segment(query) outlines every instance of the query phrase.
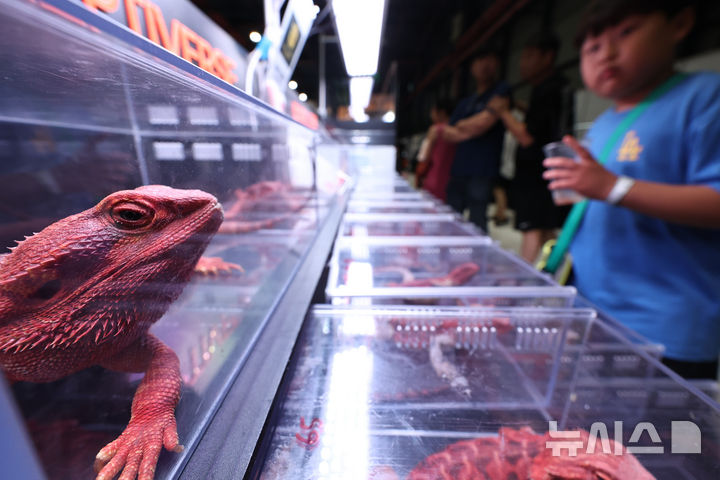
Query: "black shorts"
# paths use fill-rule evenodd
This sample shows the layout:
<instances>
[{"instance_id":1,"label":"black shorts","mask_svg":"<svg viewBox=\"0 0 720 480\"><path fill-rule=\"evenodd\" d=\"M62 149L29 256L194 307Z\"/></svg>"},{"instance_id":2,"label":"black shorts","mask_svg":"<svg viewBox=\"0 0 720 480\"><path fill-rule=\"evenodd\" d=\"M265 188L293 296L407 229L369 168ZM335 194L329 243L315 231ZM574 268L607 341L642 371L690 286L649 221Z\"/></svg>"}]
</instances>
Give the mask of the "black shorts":
<instances>
[{"instance_id":1,"label":"black shorts","mask_svg":"<svg viewBox=\"0 0 720 480\"><path fill-rule=\"evenodd\" d=\"M541 229L545 230L561 228L570 210L571 206L564 206L560 207L554 204L551 193L545 184L539 185L533 185L513 184L513 206L515 213L515 228L523 232L531 230Z\"/></svg>"},{"instance_id":2,"label":"black shorts","mask_svg":"<svg viewBox=\"0 0 720 480\"><path fill-rule=\"evenodd\" d=\"M501 175L498 175L494 180L493 184L493 188L498 187L505 189L507 191L511 186L511 180Z\"/></svg>"}]
</instances>

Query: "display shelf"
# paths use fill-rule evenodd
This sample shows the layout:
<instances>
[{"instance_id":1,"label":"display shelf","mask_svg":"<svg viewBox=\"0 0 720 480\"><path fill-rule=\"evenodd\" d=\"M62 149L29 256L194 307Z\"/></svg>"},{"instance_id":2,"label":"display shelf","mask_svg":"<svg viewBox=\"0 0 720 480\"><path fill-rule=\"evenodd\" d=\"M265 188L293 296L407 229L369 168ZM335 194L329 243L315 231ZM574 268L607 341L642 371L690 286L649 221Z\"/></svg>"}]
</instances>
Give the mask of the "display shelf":
<instances>
[{"instance_id":1,"label":"display shelf","mask_svg":"<svg viewBox=\"0 0 720 480\"><path fill-rule=\"evenodd\" d=\"M377 409L403 410L408 409L464 409L478 407L514 410L542 406L552 390L558 365L548 359L560 359L566 345L581 342L595 317L593 310L507 309L466 310L458 308L406 308L392 307L368 309L353 307L316 307L308 320L311 338L307 339L307 364L299 365L299 371L310 371L315 367L324 368L334 362L327 356L344 355L337 352L362 350L364 345L372 355L372 377L368 385L368 397ZM315 380L299 378L294 384L299 389L288 393L286 400L289 404L305 404L317 402L317 392L303 388L304 383ZM516 376L514 381L506 382L509 371Z\"/></svg>"},{"instance_id":2,"label":"display shelf","mask_svg":"<svg viewBox=\"0 0 720 480\"><path fill-rule=\"evenodd\" d=\"M243 478L248 470L253 453L269 414L272 401L277 392L304 319L298 312L306 312L310 306L347 199L345 195L331 210L309 249L295 260L293 256L286 257L285 264L289 269L276 269L273 276L253 299L254 304L245 309L246 314L271 311L264 328L252 336L253 348L234 358L237 375L233 383L225 385L226 389L214 399L216 407L213 417L208 419L204 429L195 433L202 436L196 444L195 451L181 462L172 462L166 477L193 480L200 478ZM279 291L271 286L281 278L286 278L286 286Z\"/></svg>"},{"instance_id":3,"label":"display shelf","mask_svg":"<svg viewBox=\"0 0 720 480\"><path fill-rule=\"evenodd\" d=\"M80 121L68 122L58 121L50 119L34 118L30 118L22 116L16 116L0 114L0 123L8 125L26 125L39 126L57 129L78 130L92 132L122 135L132 135L133 131L130 127L121 127L105 126L79 122Z\"/></svg>"},{"instance_id":4,"label":"display shelf","mask_svg":"<svg viewBox=\"0 0 720 480\"><path fill-rule=\"evenodd\" d=\"M196 278L167 313L150 330L178 355L183 383L182 397L176 411L179 434L185 447L183 454L161 455L156 478L175 478L193 457L194 450L200 446L203 433L220 408L227 391L237 382L239 371L252 355L256 344L282 302L294 302L296 309L303 309L296 302L310 303L312 291L294 297L288 291L296 281L303 283L306 290L312 287L308 280L296 278L297 272L313 251L322 253L322 244L312 233L302 242L287 243L289 239L263 235L240 237L225 235L209 246L210 251L219 251L245 267L245 274L228 278L212 276ZM33 426L33 437L53 428L53 435L43 439L35 438L35 444L46 452L58 451L58 444L76 445L71 462L52 454L42 454L43 467L51 478L78 478L91 473L93 455L122 431L132 396L143 375L112 375L96 370L80 373L49 385L21 384L14 389L15 400L23 405L23 418ZM289 355L289 344L285 350L274 350L275 362L267 372L266 395L272 396L279 380L283 369L282 355ZM243 427L245 431L259 431L263 423L262 417L252 417ZM289 315L286 331L299 327L302 317ZM317 282L323 262L314 267ZM331 242L333 224L325 235ZM264 385L255 384L254 391L261 392ZM90 435L94 430L104 433ZM63 424L73 418L72 424ZM97 385L104 385L98 392Z\"/></svg>"},{"instance_id":5,"label":"display shelf","mask_svg":"<svg viewBox=\"0 0 720 480\"><path fill-rule=\"evenodd\" d=\"M565 370L578 376L574 380L578 382L588 382L593 384L602 383L609 379L616 381L620 379L648 379L657 374L654 363L645 361L645 356L660 360L665 350L661 344L653 343L632 332L628 335L623 331L617 330L613 325L606 323L602 316L598 316L599 321L595 323L589 332L588 337L582 345L570 345L567 350L574 353L562 359L562 363L576 363L575 368ZM579 357L573 355L578 348L582 351ZM633 346L629 349L628 344Z\"/></svg>"},{"instance_id":6,"label":"display shelf","mask_svg":"<svg viewBox=\"0 0 720 480\"><path fill-rule=\"evenodd\" d=\"M236 127L222 131L209 131L205 128L196 130L180 131L182 130L138 130L137 133L144 137L154 137L166 139L167 138L178 138L185 139L189 138L194 139L199 135L205 138L227 138L231 140L237 140L239 135L244 139L257 139L261 140L268 139L272 139L277 137L277 132L270 130L257 131L253 130L249 131L244 131Z\"/></svg>"},{"instance_id":7,"label":"display shelf","mask_svg":"<svg viewBox=\"0 0 720 480\"><path fill-rule=\"evenodd\" d=\"M405 180L381 182L377 181L369 181L365 180L356 184L353 190L355 196L360 196L364 194L383 195L406 194L410 194L417 191Z\"/></svg>"},{"instance_id":8,"label":"display shelf","mask_svg":"<svg viewBox=\"0 0 720 480\"><path fill-rule=\"evenodd\" d=\"M397 236L476 236L481 235L481 231L471 224L464 222L454 213L436 214L375 214L349 213L344 216L339 235L352 237Z\"/></svg>"},{"instance_id":9,"label":"display shelf","mask_svg":"<svg viewBox=\"0 0 720 480\"><path fill-rule=\"evenodd\" d=\"M712 479L720 465L720 406L709 400L705 394L672 374L653 357L620 336L610 341L612 333L596 320L592 312L580 310L515 309L497 310L422 308L340 308L316 307L309 316L293 357L293 365L276 400L273 415L257 451L251 478L272 480L282 478L433 478L447 471L462 471L471 478L492 471L527 479L531 467L536 473L564 460L566 470L573 464L566 448L557 460L552 454L553 438L548 431L580 429L598 432L600 422L605 422L610 440L618 439L625 447L663 447L662 454L639 450L622 452L622 465L613 445L603 455L599 438L594 456L579 458L573 465L587 476L602 475L623 478L689 479ZM478 385L467 398L449 402L426 385L432 375L415 372L434 355L428 336L442 337L447 331L407 331L408 338L415 336L414 350L426 350L426 356L415 355L405 339L396 342L396 318L409 323L434 320L438 326L446 322L496 322L502 317L512 327L498 332L494 355L486 355L487 350L475 344L448 343L442 351L444 359ZM596 343L612 343L638 355L644 365L635 372L654 372L630 378L611 374L603 381L593 385L584 381L538 383L541 371L582 370L578 362L561 361L569 354L579 357L595 353ZM528 359L516 339L530 320L534 327L560 328L564 333L561 343L538 343ZM407 393L408 385L414 385L413 395L390 400L376 396L379 389L401 388ZM659 436L632 434L648 420ZM532 402L517 393L527 384L537 388ZM690 452L699 447L692 435L702 436L702 454ZM473 403L473 397L489 399L495 396L502 401ZM390 362L382 358L390 351L398 352ZM466 352L476 363L466 362L462 352ZM588 448L587 435L581 443L582 450ZM584 375L569 375L577 380Z\"/></svg>"},{"instance_id":10,"label":"display shelf","mask_svg":"<svg viewBox=\"0 0 720 480\"><path fill-rule=\"evenodd\" d=\"M86 80L92 85L110 84L117 87L117 64L93 58L98 46L111 55L125 55L127 61L143 64L153 70L169 70L176 77L199 91L208 87L220 95L242 99L249 108L243 107L228 113L232 126L263 124L269 115L299 126L294 119L192 63L121 25L72 0L47 0L41 3L3 0L4 12L15 16L15 25L3 29L9 34L4 41L8 52L33 51L38 65L43 64L46 69L38 69L38 78L57 70L57 87L64 96L77 95L82 101L77 105L85 108L96 95L85 95L82 89L78 88L73 92L65 87L75 79L73 68L67 64L60 63L61 70L53 68L59 58L63 60L80 60L76 63L86 69ZM178 107L177 99L170 88L167 92L156 91L155 102L149 102L149 106L160 103L165 106ZM68 21L80 27L73 32L73 38L63 38L68 28ZM35 45L48 45L51 49L44 52L34 52ZM33 122L48 115L26 117L27 110L21 116ZM59 37L49 37L60 32L61 42L53 43ZM78 119L73 115L69 124L75 124ZM14 81L16 76L7 76L6 80ZM52 113L71 113L64 109ZM22 98L18 98L15 103L22 104ZM169 98L169 102L164 103L161 99ZM23 72L18 70L17 75L23 76ZM153 86L143 85L147 90ZM98 110L104 106L97 103ZM29 79L32 84L37 79ZM76 125L86 125L81 122Z\"/></svg>"},{"instance_id":11,"label":"display shelf","mask_svg":"<svg viewBox=\"0 0 720 480\"><path fill-rule=\"evenodd\" d=\"M378 200L354 200L349 202L347 210L349 213L388 214L419 214L448 213L453 212L449 206L430 200L394 200L390 201Z\"/></svg>"},{"instance_id":12,"label":"display shelf","mask_svg":"<svg viewBox=\"0 0 720 480\"><path fill-rule=\"evenodd\" d=\"M333 304L361 303L370 304L434 303L444 305L471 305L476 304L506 306L544 305L554 307L570 306L574 298L575 289L571 287L560 287L549 277L540 273L518 258L494 245L489 237L338 237L332 257L326 293Z\"/></svg>"},{"instance_id":13,"label":"display shelf","mask_svg":"<svg viewBox=\"0 0 720 480\"><path fill-rule=\"evenodd\" d=\"M437 204L429 206L421 205L390 205L356 205L348 208L348 212L357 213L386 214L428 214L445 213L452 212L450 208L446 206Z\"/></svg>"},{"instance_id":14,"label":"display shelf","mask_svg":"<svg viewBox=\"0 0 720 480\"><path fill-rule=\"evenodd\" d=\"M182 384L175 416L183 452L161 451L155 478L179 478L183 472L205 467L221 451L205 433L235 423L246 444L241 452L232 452L233 472L243 474L281 378L295 338L320 277L348 199L347 176L336 161L317 168L317 147L336 148L325 132L309 129L260 101L74 1L50 0L43 2L0 0L0 43L6 72L0 79L0 194L4 207L0 213L0 248L14 246L16 240L43 230L52 223L91 208L112 193L151 184L210 192L222 204L225 218L204 252L221 270L192 275L180 296L166 312L165 285L187 275L170 271L128 301L118 302L111 294L91 306L106 325L126 321L140 337L145 327L178 356ZM125 429L135 393L150 361L132 358L126 360L138 373L117 373L95 366L62 373L63 377L50 383L15 382L3 400L20 407L12 416L28 431L35 455L15 456L6 471L43 470L49 479L92 478L95 454ZM116 289L134 290L134 283L147 270L156 273L195 253L196 246L183 245L161 262L150 259ZM127 263L151 252L143 235L132 237L107 215L97 215L109 239L140 238ZM102 273L107 251L85 256L98 262L97 270L63 269L61 281L79 283ZM80 225L46 244L50 256L54 247L70 241L81 253L90 241L72 236L84 231ZM103 351L99 347L93 365L114 365L109 357L122 354L134 338ZM153 233L165 226L159 213L185 218L186 210L171 205L167 211L153 209ZM25 441L10 428L0 431L1 445ZM253 414L249 417L225 412L238 406ZM172 386L172 362L163 373ZM63 364L48 353L47 366ZM62 299L49 297L50 307ZM257 397L242 398L251 389ZM226 398L234 398L232 407L224 404ZM210 478L204 473L189 478Z\"/></svg>"},{"instance_id":15,"label":"display shelf","mask_svg":"<svg viewBox=\"0 0 720 480\"><path fill-rule=\"evenodd\" d=\"M403 201L414 200L418 201L427 200L435 200L435 198L424 190L404 191L396 191L394 190L389 192L366 190L361 189L354 192L351 197L351 201L355 200L360 201Z\"/></svg>"}]
</instances>

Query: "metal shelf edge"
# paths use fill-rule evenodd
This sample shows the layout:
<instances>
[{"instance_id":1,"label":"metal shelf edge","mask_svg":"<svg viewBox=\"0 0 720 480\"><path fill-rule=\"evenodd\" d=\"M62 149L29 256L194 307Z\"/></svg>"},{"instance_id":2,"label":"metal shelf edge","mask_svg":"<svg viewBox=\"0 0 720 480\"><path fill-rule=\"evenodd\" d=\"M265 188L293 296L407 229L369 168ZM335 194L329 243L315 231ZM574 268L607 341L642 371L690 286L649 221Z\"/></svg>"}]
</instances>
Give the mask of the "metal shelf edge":
<instances>
[{"instance_id":1,"label":"metal shelf edge","mask_svg":"<svg viewBox=\"0 0 720 480\"><path fill-rule=\"evenodd\" d=\"M327 217L313 245L307 253L261 335L200 441L178 478L185 480L205 478L241 479L249 469L253 454L260 437L307 311L310 307L312 296L332 249L348 197L347 193Z\"/></svg>"}]
</instances>

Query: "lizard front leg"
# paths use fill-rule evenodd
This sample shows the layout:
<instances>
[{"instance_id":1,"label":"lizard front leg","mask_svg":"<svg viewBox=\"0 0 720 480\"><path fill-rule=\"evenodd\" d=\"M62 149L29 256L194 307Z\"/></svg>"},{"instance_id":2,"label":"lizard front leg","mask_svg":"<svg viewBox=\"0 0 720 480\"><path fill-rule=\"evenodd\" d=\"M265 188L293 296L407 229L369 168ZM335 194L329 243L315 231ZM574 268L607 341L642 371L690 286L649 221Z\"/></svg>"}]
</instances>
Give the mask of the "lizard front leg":
<instances>
[{"instance_id":1,"label":"lizard front leg","mask_svg":"<svg viewBox=\"0 0 720 480\"><path fill-rule=\"evenodd\" d=\"M198 261L193 272L207 276L225 274L230 274L234 270L244 274L244 270L240 265L224 261L221 257L208 257L202 256Z\"/></svg>"},{"instance_id":2,"label":"lizard front leg","mask_svg":"<svg viewBox=\"0 0 720 480\"><path fill-rule=\"evenodd\" d=\"M163 446L170 451L181 452L183 447L179 444L174 410L180 398L181 378L178 359L175 353L158 339L148 333L122 352L101 364L107 369L125 372L136 372L145 371L145 376L135 394L132 405L130 421L121 436L106 446L96 455L95 468L99 473L96 480L110 480L122 470L119 480L149 480L153 479L158 457Z\"/></svg>"}]
</instances>

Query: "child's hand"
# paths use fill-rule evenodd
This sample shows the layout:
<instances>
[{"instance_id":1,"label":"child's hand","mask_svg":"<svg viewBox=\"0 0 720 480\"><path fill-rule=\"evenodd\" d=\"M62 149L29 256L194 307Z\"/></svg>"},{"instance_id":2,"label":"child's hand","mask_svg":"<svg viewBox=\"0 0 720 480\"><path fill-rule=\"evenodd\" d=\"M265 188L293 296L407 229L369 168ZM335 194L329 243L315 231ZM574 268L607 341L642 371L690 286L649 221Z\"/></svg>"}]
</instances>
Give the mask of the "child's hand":
<instances>
[{"instance_id":1,"label":"child's hand","mask_svg":"<svg viewBox=\"0 0 720 480\"><path fill-rule=\"evenodd\" d=\"M544 172L543 178L550 180L549 190L562 189L571 189L588 198L605 200L607 196L615 184L617 177L602 166L597 161L574 137L568 135L563 138L564 143L572 148L580 159L579 161L563 157L551 157L544 160L543 165L549 169Z\"/></svg>"}]
</instances>

